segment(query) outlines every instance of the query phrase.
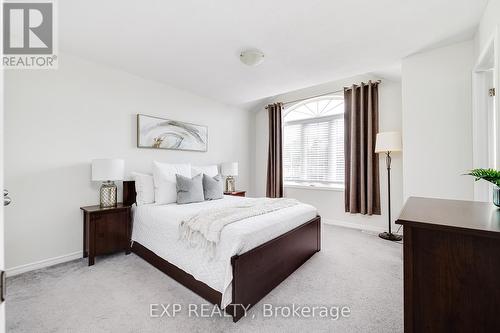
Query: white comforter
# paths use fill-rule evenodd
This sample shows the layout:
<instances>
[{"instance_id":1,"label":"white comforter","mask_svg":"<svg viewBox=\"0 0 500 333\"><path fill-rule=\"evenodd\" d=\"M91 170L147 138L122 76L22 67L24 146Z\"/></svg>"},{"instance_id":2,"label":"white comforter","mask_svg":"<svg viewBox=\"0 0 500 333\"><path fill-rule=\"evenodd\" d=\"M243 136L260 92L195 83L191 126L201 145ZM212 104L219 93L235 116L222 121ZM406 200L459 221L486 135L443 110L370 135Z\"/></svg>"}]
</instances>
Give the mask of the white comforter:
<instances>
[{"instance_id":1,"label":"white comforter","mask_svg":"<svg viewBox=\"0 0 500 333\"><path fill-rule=\"evenodd\" d=\"M180 224L180 235L181 239L186 240L194 247L200 247L206 250L207 254L212 258L216 247L220 240L222 230L228 225L242 220L272 212L299 204L298 200L281 198L277 199L265 198L254 198L256 199L241 200L228 207L215 208L213 207L205 209L201 211L189 218L182 220Z\"/></svg>"},{"instance_id":2,"label":"white comforter","mask_svg":"<svg viewBox=\"0 0 500 333\"><path fill-rule=\"evenodd\" d=\"M210 259L202 249L190 247L188 243L179 239L179 224L182 219L208 208L217 208L232 205L236 202L250 199L234 196L224 196L224 199L181 205L176 204L158 205L153 204L134 207L133 211L134 216L132 240L138 242L152 251L159 256L203 282L212 288L222 293L222 308L231 303L231 293L232 271L230 259L233 255L242 254L308 221L317 215L316 209L312 206L305 204L300 204L265 214L248 218L226 226L222 231L219 243L216 248L214 257Z\"/></svg>"}]
</instances>

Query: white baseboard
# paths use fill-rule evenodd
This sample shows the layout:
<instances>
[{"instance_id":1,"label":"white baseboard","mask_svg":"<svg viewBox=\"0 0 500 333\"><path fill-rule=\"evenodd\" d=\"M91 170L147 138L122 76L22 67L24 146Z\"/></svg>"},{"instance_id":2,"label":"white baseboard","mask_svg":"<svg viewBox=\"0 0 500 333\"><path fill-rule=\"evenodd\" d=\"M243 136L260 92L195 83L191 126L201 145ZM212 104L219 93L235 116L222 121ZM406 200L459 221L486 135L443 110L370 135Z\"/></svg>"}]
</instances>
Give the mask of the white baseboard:
<instances>
[{"instance_id":1,"label":"white baseboard","mask_svg":"<svg viewBox=\"0 0 500 333\"><path fill-rule=\"evenodd\" d=\"M386 231L384 227L373 225L356 223L330 219L327 219L321 218L321 221L326 224L339 226L344 227L361 230L366 231L374 232L378 233Z\"/></svg>"},{"instance_id":2,"label":"white baseboard","mask_svg":"<svg viewBox=\"0 0 500 333\"><path fill-rule=\"evenodd\" d=\"M83 254L82 251L72 253L52 258L46 259L31 263L13 267L6 269L6 273L7 277L13 276L30 271L42 268L77 259L82 258Z\"/></svg>"}]
</instances>

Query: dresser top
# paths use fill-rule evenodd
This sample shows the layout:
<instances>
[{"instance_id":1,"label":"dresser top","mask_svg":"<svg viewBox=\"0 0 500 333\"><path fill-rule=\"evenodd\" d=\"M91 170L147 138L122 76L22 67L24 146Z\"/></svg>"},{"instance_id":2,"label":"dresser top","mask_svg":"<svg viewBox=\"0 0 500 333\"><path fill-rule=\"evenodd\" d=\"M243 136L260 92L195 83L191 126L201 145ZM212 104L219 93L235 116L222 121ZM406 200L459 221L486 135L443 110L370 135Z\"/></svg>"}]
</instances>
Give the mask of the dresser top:
<instances>
[{"instance_id":1,"label":"dresser top","mask_svg":"<svg viewBox=\"0 0 500 333\"><path fill-rule=\"evenodd\" d=\"M495 206L491 203L468 201L438 199L415 197L410 197L407 201L396 223L404 225L420 226L424 228L447 229L457 229L463 231L475 233L488 234L495 237L500 237L500 209Z\"/></svg>"}]
</instances>

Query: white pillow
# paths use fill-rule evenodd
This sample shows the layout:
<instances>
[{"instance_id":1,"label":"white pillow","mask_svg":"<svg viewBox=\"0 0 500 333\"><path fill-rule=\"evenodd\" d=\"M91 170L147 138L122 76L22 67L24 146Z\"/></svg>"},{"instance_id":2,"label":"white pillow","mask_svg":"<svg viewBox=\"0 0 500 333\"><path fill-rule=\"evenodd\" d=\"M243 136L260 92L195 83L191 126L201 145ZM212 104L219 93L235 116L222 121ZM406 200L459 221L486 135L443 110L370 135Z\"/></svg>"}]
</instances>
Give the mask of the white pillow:
<instances>
[{"instance_id":1,"label":"white pillow","mask_svg":"<svg viewBox=\"0 0 500 333\"><path fill-rule=\"evenodd\" d=\"M214 177L219 173L218 170L218 166L216 165L208 165L206 166L193 166L192 169L191 174L192 172L192 176L195 176L201 173L202 173L210 177Z\"/></svg>"},{"instance_id":2,"label":"white pillow","mask_svg":"<svg viewBox=\"0 0 500 333\"><path fill-rule=\"evenodd\" d=\"M176 174L191 178L191 164L171 164L154 161L153 164L153 173L155 193L155 203L162 204L174 203L177 199L176 178Z\"/></svg>"},{"instance_id":3,"label":"white pillow","mask_svg":"<svg viewBox=\"0 0 500 333\"><path fill-rule=\"evenodd\" d=\"M153 176L149 174L145 174L134 172L130 173L135 182L136 196L136 203L138 206L146 204L154 203L155 201L154 185Z\"/></svg>"}]
</instances>

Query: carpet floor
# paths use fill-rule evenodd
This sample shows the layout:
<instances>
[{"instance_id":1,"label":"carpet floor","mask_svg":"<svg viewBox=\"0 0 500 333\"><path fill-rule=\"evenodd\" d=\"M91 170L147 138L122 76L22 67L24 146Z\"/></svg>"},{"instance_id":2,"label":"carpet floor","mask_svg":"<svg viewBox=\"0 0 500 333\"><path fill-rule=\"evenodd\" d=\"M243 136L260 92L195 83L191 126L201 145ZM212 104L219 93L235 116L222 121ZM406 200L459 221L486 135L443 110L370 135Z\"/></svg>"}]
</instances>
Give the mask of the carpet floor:
<instances>
[{"instance_id":1,"label":"carpet floor","mask_svg":"<svg viewBox=\"0 0 500 333\"><path fill-rule=\"evenodd\" d=\"M81 259L8 278L6 312L7 332L225 332L403 332L402 261L402 244L384 241L373 234L345 228L322 225L322 250L314 256L250 310L246 317L234 324L230 318L218 316L202 317L214 309L198 296L133 254L127 256L120 254L97 258L94 266L88 268L86 260ZM326 318L324 312L316 312L314 319L305 315L294 316L277 306L292 309L292 305L333 309ZM162 304L166 306L175 303L182 309L173 317L165 313L160 317L150 317L151 304ZM348 307L351 314L336 319L335 310ZM269 317L271 305L274 312L278 308L278 317ZM158 316L164 309L154 306L153 314ZM167 313L173 314L171 305ZM189 313L189 303L193 311Z\"/></svg>"}]
</instances>

